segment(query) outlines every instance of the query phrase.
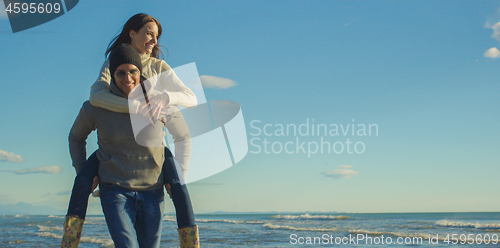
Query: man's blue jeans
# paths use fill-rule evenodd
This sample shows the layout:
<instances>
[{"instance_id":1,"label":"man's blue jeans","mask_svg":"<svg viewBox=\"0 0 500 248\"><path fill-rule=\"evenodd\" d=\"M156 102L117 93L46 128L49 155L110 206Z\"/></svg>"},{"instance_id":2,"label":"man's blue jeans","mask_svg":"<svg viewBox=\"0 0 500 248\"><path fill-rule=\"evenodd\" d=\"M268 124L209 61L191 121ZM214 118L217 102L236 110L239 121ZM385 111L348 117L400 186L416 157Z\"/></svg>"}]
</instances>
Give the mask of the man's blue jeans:
<instances>
[{"instance_id":1,"label":"man's blue jeans","mask_svg":"<svg viewBox=\"0 0 500 248\"><path fill-rule=\"evenodd\" d=\"M100 183L100 195L102 207L108 228L116 248L154 248L160 245L164 199L164 193L163 188L149 191L134 191L120 187L116 185Z\"/></svg>"},{"instance_id":2,"label":"man's blue jeans","mask_svg":"<svg viewBox=\"0 0 500 248\"><path fill-rule=\"evenodd\" d=\"M181 228L195 225L194 213L186 185L181 185L180 182L179 174L176 169L172 154L168 148L165 148L165 160L163 167L164 182L169 183L171 187L172 200L175 206L178 227ZM88 159L81 170L76 176L69 204L67 215L72 216L77 216L85 220L88 203L89 194L91 194L93 178L98 175L99 161L95 151Z\"/></svg>"}]
</instances>

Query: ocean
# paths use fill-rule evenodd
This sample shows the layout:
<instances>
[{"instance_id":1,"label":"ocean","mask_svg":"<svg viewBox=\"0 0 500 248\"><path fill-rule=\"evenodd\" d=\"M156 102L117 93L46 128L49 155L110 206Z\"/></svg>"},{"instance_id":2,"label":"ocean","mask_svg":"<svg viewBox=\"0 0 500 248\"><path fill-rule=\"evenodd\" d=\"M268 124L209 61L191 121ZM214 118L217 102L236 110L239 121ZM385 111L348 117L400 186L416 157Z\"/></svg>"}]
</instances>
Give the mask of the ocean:
<instances>
[{"instance_id":1,"label":"ocean","mask_svg":"<svg viewBox=\"0 0 500 248\"><path fill-rule=\"evenodd\" d=\"M294 247L298 246L317 247L339 246L358 247L398 247L407 246L430 247L446 247L459 245L469 247L500 247L500 213L475 213L348 213L260 214L200 214L195 217L199 226L201 247ZM17 215L15 216L0 216L0 247L59 247L63 229L64 216L35 216ZM85 222L80 247L114 247L103 216L88 216ZM175 215L165 215L163 225L161 247L179 247L178 235L176 229Z\"/></svg>"}]
</instances>

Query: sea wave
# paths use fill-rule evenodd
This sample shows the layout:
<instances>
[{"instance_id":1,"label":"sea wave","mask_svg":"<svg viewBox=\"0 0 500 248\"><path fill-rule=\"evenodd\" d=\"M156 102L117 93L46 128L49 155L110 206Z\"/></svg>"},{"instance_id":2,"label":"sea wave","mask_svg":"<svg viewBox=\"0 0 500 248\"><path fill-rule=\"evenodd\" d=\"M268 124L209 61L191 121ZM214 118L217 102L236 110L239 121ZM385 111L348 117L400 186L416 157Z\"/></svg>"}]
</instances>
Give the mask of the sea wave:
<instances>
[{"instance_id":1,"label":"sea wave","mask_svg":"<svg viewBox=\"0 0 500 248\"><path fill-rule=\"evenodd\" d=\"M247 224L263 224L268 222L262 221L246 221Z\"/></svg>"},{"instance_id":2,"label":"sea wave","mask_svg":"<svg viewBox=\"0 0 500 248\"><path fill-rule=\"evenodd\" d=\"M105 225L105 217L87 217L85 220L85 225L102 225L104 223Z\"/></svg>"},{"instance_id":3,"label":"sea wave","mask_svg":"<svg viewBox=\"0 0 500 248\"><path fill-rule=\"evenodd\" d=\"M265 224L262 226L265 227L272 229L281 229L297 231L316 231L321 232L336 231L340 229L336 228L306 228L296 227L281 225L277 225L269 223Z\"/></svg>"},{"instance_id":4,"label":"sea wave","mask_svg":"<svg viewBox=\"0 0 500 248\"><path fill-rule=\"evenodd\" d=\"M80 243L87 243L100 244L102 248L103 247L113 247L114 245L113 241L110 239L93 238L91 237L82 236L80 240ZM47 237L61 240L62 238L62 234L57 234L49 232L37 232L36 235L43 237Z\"/></svg>"},{"instance_id":5,"label":"sea wave","mask_svg":"<svg viewBox=\"0 0 500 248\"><path fill-rule=\"evenodd\" d=\"M416 220L409 220L411 221L407 221L407 223L422 223L426 224L425 223L429 224L433 224L436 222L432 221Z\"/></svg>"},{"instance_id":6,"label":"sea wave","mask_svg":"<svg viewBox=\"0 0 500 248\"><path fill-rule=\"evenodd\" d=\"M10 244L14 244L27 243L28 241L16 239L17 240L11 241L7 242Z\"/></svg>"},{"instance_id":7,"label":"sea wave","mask_svg":"<svg viewBox=\"0 0 500 248\"><path fill-rule=\"evenodd\" d=\"M35 225L40 229L37 231L41 232L56 231L54 230L60 231L58 230L63 230L63 227L53 226L47 226Z\"/></svg>"},{"instance_id":8,"label":"sea wave","mask_svg":"<svg viewBox=\"0 0 500 248\"><path fill-rule=\"evenodd\" d=\"M238 220L216 219L197 219L194 221L199 222L205 223L218 222L223 223L242 224L263 224L268 222L251 220L246 221ZM167 215L163 217L164 222L165 221L170 221L174 222L176 221L176 217L171 215Z\"/></svg>"},{"instance_id":9,"label":"sea wave","mask_svg":"<svg viewBox=\"0 0 500 248\"><path fill-rule=\"evenodd\" d=\"M57 234L49 232L37 232L36 234L39 236L44 237L48 237L58 239L62 239L62 232L61 234Z\"/></svg>"},{"instance_id":10,"label":"sea wave","mask_svg":"<svg viewBox=\"0 0 500 248\"><path fill-rule=\"evenodd\" d=\"M456 221L440 220L435 223L435 224L439 226L446 227L453 227L466 228L485 229L500 229L500 223L475 223Z\"/></svg>"},{"instance_id":11,"label":"sea wave","mask_svg":"<svg viewBox=\"0 0 500 248\"><path fill-rule=\"evenodd\" d=\"M352 218L348 216L337 215L339 216L331 215L312 215L305 213L307 214L299 215L277 215L270 217L273 218L277 219L296 220L342 220Z\"/></svg>"},{"instance_id":12,"label":"sea wave","mask_svg":"<svg viewBox=\"0 0 500 248\"><path fill-rule=\"evenodd\" d=\"M237 224L261 224L266 223L268 222L260 221L255 221L251 220L247 221L234 220L220 219L222 220L204 219L196 219L197 222L211 223L212 222L228 223Z\"/></svg>"},{"instance_id":13,"label":"sea wave","mask_svg":"<svg viewBox=\"0 0 500 248\"><path fill-rule=\"evenodd\" d=\"M239 224L243 224L247 222L245 221L236 220L218 219L196 219L196 222L201 222L208 223L215 222L226 223Z\"/></svg>"},{"instance_id":14,"label":"sea wave","mask_svg":"<svg viewBox=\"0 0 500 248\"><path fill-rule=\"evenodd\" d=\"M176 221L176 217L172 215L165 215L163 218L164 221Z\"/></svg>"},{"instance_id":15,"label":"sea wave","mask_svg":"<svg viewBox=\"0 0 500 248\"><path fill-rule=\"evenodd\" d=\"M102 248L103 247L114 247L114 244L112 240L110 239L106 239L94 238L82 236L80 242L83 243L89 243L100 244Z\"/></svg>"}]
</instances>

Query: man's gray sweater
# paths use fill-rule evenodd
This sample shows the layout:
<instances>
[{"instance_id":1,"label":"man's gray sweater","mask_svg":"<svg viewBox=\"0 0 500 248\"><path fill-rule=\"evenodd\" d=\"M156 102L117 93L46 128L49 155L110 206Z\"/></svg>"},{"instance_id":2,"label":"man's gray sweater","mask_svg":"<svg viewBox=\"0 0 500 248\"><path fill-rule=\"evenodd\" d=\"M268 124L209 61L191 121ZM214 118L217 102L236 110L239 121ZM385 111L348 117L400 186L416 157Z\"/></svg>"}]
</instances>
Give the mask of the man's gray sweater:
<instances>
[{"instance_id":1,"label":"man's gray sweater","mask_svg":"<svg viewBox=\"0 0 500 248\"><path fill-rule=\"evenodd\" d=\"M98 175L101 183L111 183L131 190L142 191L158 189L163 187L163 182L162 167L164 160L164 147L160 146L156 147L145 147L140 145L136 142L132 128L130 115L127 113L117 113L101 108L92 106L88 100L83 105L71 129L69 136L69 142L70 154L77 173L81 170L86 160L86 140L88 136L92 131L97 129L98 142L99 148L96 154L100 162ZM142 130L140 134L163 139L163 122L157 121L154 128L150 125ZM123 97L127 97L112 83L109 89L115 94Z\"/></svg>"}]
</instances>

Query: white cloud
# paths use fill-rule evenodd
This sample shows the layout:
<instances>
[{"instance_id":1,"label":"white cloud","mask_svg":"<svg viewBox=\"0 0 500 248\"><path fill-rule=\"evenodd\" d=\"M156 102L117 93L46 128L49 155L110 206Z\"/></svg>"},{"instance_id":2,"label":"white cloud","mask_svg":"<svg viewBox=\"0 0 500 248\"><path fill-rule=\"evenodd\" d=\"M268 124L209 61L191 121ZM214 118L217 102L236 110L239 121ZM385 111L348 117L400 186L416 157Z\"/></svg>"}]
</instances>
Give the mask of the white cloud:
<instances>
[{"instance_id":1,"label":"white cloud","mask_svg":"<svg viewBox=\"0 0 500 248\"><path fill-rule=\"evenodd\" d=\"M351 165L341 165L338 167L343 168L353 168L353 166Z\"/></svg>"},{"instance_id":2,"label":"white cloud","mask_svg":"<svg viewBox=\"0 0 500 248\"><path fill-rule=\"evenodd\" d=\"M490 27L491 29L492 27L493 31L492 37L500 41L500 22L497 22L497 23Z\"/></svg>"},{"instance_id":3,"label":"white cloud","mask_svg":"<svg viewBox=\"0 0 500 248\"><path fill-rule=\"evenodd\" d=\"M332 170L320 173L328 177L331 177L337 179L345 178L349 178L353 175L357 175L360 173L349 169L335 169L337 170Z\"/></svg>"},{"instance_id":4,"label":"white cloud","mask_svg":"<svg viewBox=\"0 0 500 248\"><path fill-rule=\"evenodd\" d=\"M487 21L483 27L485 28L492 29L493 29L492 39L493 38L494 38L500 41L500 22L498 22L492 25Z\"/></svg>"},{"instance_id":5,"label":"white cloud","mask_svg":"<svg viewBox=\"0 0 500 248\"><path fill-rule=\"evenodd\" d=\"M500 58L500 51L495 47L493 47L489 49L483 54L485 56L483 57L492 58Z\"/></svg>"},{"instance_id":6,"label":"white cloud","mask_svg":"<svg viewBox=\"0 0 500 248\"><path fill-rule=\"evenodd\" d=\"M0 161L18 162L24 162L24 159L19 155L1 150L0 151Z\"/></svg>"},{"instance_id":7,"label":"white cloud","mask_svg":"<svg viewBox=\"0 0 500 248\"><path fill-rule=\"evenodd\" d=\"M232 87L236 86L237 84L236 82L230 79L206 75L199 76L203 86L203 87L208 88L226 89Z\"/></svg>"},{"instance_id":8,"label":"white cloud","mask_svg":"<svg viewBox=\"0 0 500 248\"><path fill-rule=\"evenodd\" d=\"M62 168L54 165L55 166L46 166L38 167L22 170L13 170L3 171L6 172L10 172L18 174L30 174L37 173L54 174L58 174L61 172Z\"/></svg>"}]
</instances>

